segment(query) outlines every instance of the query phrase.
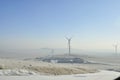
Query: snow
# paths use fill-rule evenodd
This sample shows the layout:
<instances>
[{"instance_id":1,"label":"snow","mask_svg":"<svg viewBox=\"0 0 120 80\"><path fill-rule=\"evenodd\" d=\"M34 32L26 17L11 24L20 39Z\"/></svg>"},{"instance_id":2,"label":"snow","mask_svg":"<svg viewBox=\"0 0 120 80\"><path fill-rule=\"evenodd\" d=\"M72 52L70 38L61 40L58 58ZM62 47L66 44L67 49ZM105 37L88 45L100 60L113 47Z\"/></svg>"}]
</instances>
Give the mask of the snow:
<instances>
[{"instance_id":1,"label":"snow","mask_svg":"<svg viewBox=\"0 0 120 80\"><path fill-rule=\"evenodd\" d=\"M120 76L120 73L118 72L111 71L101 70L100 72L94 73L83 74L69 75L61 75L57 76L45 75L36 75L32 74L34 75L29 75L29 74L29 71L24 70L21 72L25 75L20 76L16 75L18 76L12 76L13 75L12 71L8 71L9 74L11 74L11 76L9 76L4 75L0 76L0 80L113 80L118 77ZM16 73L20 74L22 74L17 72L17 71L16 69ZM26 74L28 74L27 76Z\"/></svg>"},{"instance_id":2,"label":"snow","mask_svg":"<svg viewBox=\"0 0 120 80\"><path fill-rule=\"evenodd\" d=\"M35 75L37 74L31 71L29 71L22 69L18 69L10 70L12 69L9 69L5 70L0 70L0 76L24 76L31 75Z\"/></svg>"},{"instance_id":3,"label":"snow","mask_svg":"<svg viewBox=\"0 0 120 80\"><path fill-rule=\"evenodd\" d=\"M0 68L1 66L0 75L0 80L113 80L118 77L120 76L120 72L111 71L107 71L111 69L112 70L116 69L117 70L115 71L120 70L119 63L119 62L117 63L116 61L117 65L95 64L64 64L50 63L46 63L38 61L26 61L22 60L6 59L0 59ZM46 75L41 73L43 72L38 73L37 71L37 73L33 72L35 70L30 67L34 68L33 67L36 69L37 68L43 69L41 70L43 71L47 69L45 67L49 68L50 67L61 69L57 71L57 72L64 68L67 69L74 69L76 70L78 68L87 70L87 74L79 74L67 75L63 75L63 74L55 76L53 75ZM99 72L93 71L97 73L89 73L89 69L90 71L93 70L91 71L95 70L99 70L97 69L101 70ZM92 60L95 61L97 60ZM105 61L100 61L103 62ZM106 59L105 60L106 62Z\"/></svg>"}]
</instances>

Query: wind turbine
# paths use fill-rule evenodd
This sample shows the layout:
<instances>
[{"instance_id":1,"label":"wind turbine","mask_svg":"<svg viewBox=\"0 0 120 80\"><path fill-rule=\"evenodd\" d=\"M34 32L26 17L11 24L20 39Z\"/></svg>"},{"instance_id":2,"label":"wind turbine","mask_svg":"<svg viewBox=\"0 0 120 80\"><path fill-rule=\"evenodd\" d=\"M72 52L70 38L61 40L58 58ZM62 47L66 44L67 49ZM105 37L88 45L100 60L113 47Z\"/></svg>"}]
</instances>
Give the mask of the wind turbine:
<instances>
[{"instance_id":1,"label":"wind turbine","mask_svg":"<svg viewBox=\"0 0 120 80\"><path fill-rule=\"evenodd\" d=\"M52 58L54 55L54 49L51 49Z\"/></svg>"},{"instance_id":2,"label":"wind turbine","mask_svg":"<svg viewBox=\"0 0 120 80\"><path fill-rule=\"evenodd\" d=\"M113 45L114 47L115 52L117 55L118 51L118 43L114 44L116 45Z\"/></svg>"},{"instance_id":3,"label":"wind turbine","mask_svg":"<svg viewBox=\"0 0 120 80\"><path fill-rule=\"evenodd\" d=\"M71 41L72 37L68 38L67 36L66 38L68 42L68 49L69 57L71 54Z\"/></svg>"}]
</instances>

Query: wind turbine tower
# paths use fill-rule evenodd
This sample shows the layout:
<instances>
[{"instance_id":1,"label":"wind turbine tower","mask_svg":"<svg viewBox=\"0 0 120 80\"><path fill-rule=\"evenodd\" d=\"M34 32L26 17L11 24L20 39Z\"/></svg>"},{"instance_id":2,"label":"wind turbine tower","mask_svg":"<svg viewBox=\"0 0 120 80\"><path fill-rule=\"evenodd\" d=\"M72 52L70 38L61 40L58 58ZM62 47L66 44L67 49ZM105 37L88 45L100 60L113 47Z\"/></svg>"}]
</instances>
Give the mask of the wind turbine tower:
<instances>
[{"instance_id":1,"label":"wind turbine tower","mask_svg":"<svg viewBox=\"0 0 120 80\"><path fill-rule=\"evenodd\" d=\"M116 55L118 52L118 44L115 44L114 47Z\"/></svg>"},{"instance_id":2,"label":"wind turbine tower","mask_svg":"<svg viewBox=\"0 0 120 80\"><path fill-rule=\"evenodd\" d=\"M51 49L51 54L53 58L54 55L54 49Z\"/></svg>"},{"instance_id":3,"label":"wind turbine tower","mask_svg":"<svg viewBox=\"0 0 120 80\"><path fill-rule=\"evenodd\" d=\"M66 37L66 38L68 42L68 51L70 57L71 54L71 39L73 38L70 38Z\"/></svg>"}]
</instances>

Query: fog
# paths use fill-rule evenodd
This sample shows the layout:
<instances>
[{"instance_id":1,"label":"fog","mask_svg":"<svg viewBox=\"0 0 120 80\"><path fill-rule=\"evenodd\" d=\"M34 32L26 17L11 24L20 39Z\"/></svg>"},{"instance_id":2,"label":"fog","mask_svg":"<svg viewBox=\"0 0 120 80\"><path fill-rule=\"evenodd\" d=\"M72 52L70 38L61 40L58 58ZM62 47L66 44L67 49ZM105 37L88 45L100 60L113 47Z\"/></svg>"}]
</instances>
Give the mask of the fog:
<instances>
[{"instance_id":1,"label":"fog","mask_svg":"<svg viewBox=\"0 0 120 80\"><path fill-rule=\"evenodd\" d=\"M37 57L46 56L61 55L65 55L66 54L67 56L68 52L68 49L66 48L58 48L54 49L48 48L41 48L39 49L20 49L22 50L18 49L12 49L0 50L0 57L15 58L28 58ZM95 50L91 51L93 50L88 50L76 49L72 49L71 52L72 55L81 55L94 56L103 57L107 56L105 57L112 56L119 54L118 52L117 54L113 51L103 50L99 51Z\"/></svg>"}]
</instances>

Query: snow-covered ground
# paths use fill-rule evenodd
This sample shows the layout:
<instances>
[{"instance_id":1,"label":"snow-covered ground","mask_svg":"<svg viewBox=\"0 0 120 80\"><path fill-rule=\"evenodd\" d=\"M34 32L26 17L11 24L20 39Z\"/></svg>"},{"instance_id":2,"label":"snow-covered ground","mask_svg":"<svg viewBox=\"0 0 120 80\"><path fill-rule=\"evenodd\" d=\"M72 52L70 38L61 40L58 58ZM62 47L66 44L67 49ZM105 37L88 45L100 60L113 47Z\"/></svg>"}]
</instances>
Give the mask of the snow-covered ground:
<instances>
[{"instance_id":1,"label":"snow-covered ground","mask_svg":"<svg viewBox=\"0 0 120 80\"><path fill-rule=\"evenodd\" d=\"M62 75L56 76L42 75L26 75L26 71L25 71L24 75L25 73L24 77L23 75L21 76L0 76L0 80L113 80L118 77L120 76L120 73L119 72L109 71L102 70L102 71L95 73L83 74L69 75ZM8 74L10 75L10 73Z\"/></svg>"},{"instance_id":2,"label":"snow-covered ground","mask_svg":"<svg viewBox=\"0 0 120 80\"><path fill-rule=\"evenodd\" d=\"M4 70L0 70L0 76L24 76L37 75L35 72L22 69L6 69Z\"/></svg>"},{"instance_id":3,"label":"snow-covered ground","mask_svg":"<svg viewBox=\"0 0 120 80\"><path fill-rule=\"evenodd\" d=\"M0 80L113 80L118 77L120 76L120 72L110 71L108 70L112 69L118 71L120 70L119 65L120 67L119 63L120 63L117 58L117 62L114 58L114 62L110 61L111 63L112 64L107 64L109 63L104 61L104 59L98 60L98 58L90 58L90 60L98 62L98 61L106 63L104 64L99 64L101 63L93 64L62 64L52 63L48 63L36 61L30 61L32 60L26 61L22 60L10 59L0 59ZM115 61L117 65L113 64ZM43 72L47 73L47 75L43 73ZM56 74L54 76L54 72L58 74ZM96 69L98 70L100 71L96 71ZM71 72L73 73L68 73ZM78 74L73 74L76 73ZM51 74L48 74L49 73Z\"/></svg>"}]
</instances>

